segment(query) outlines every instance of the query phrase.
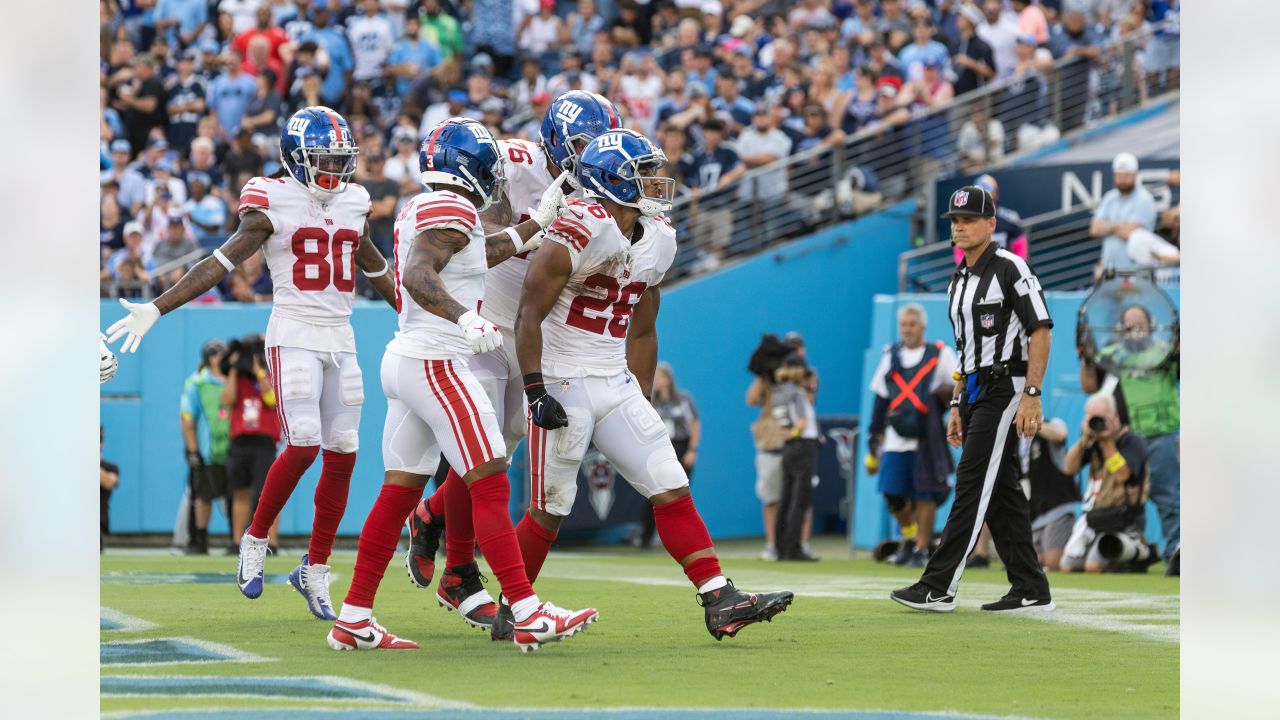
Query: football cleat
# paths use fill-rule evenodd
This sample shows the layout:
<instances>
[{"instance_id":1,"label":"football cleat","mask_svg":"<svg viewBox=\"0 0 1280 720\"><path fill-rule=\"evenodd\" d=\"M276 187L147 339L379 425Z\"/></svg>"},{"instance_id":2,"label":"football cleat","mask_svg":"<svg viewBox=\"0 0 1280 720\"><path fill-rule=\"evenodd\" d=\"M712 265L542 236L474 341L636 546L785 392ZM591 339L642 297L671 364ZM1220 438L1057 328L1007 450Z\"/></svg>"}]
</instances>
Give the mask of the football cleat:
<instances>
[{"instance_id":1,"label":"football cleat","mask_svg":"<svg viewBox=\"0 0 1280 720\"><path fill-rule=\"evenodd\" d=\"M351 650L370 650L383 649L396 650L419 649L419 645L414 641L397 637L387 631L377 623L375 619L371 618L363 621L349 623L338 620L327 636L327 643L332 649L340 651Z\"/></svg>"},{"instance_id":2,"label":"football cleat","mask_svg":"<svg viewBox=\"0 0 1280 720\"><path fill-rule=\"evenodd\" d=\"M467 624L482 630L489 630L498 611L498 607L483 586L484 581L475 562L446 568L437 589L437 601L440 606L451 612L456 611Z\"/></svg>"},{"instance_id":3,"label":"football cleat","mask_svg":"<svg viewBox=\"0 0 1280 720\"><path fill-rule=\"evenodd\" d=\"M237 580L237 585L244 596L251 599L257 599L263 592L263 578L265 559L268 549L268 539L252 538L247 532L241 537L238 555Z\"/></svg>"},{"instance_id":4,"label":"football cleat","mask_svg":"<svg viewBox=\"0 0 1280 720\"><path fill-rule=\"evenodd\" d=\"M330 621L337 620L337 616L333 611L329 592L330 568L327 564L308 564L309 556L304 553L300 565L289 573L288 580L292 587L305 598L310 611L316 618Z\"/></svg>"},{"instance_id":5,"label":"football cleat","mask_svg":"<svg viewBox=\"0 0 1280 720\"><path fill-rule=\"evenodd\" d=\"M407 521L410 537L410 545L406 555L406 565L410 579L419 588L428 588L432 581L435 567L435 558L439 548L441 537L445 529L445 519L441 516L433 516L429 510L427 500L423 499L417 506Z\"/></svg>"},{"instance_id":6,"label":"football cleat","mask_svg":"<svg viewBox=\"0 0 1280 720\"><path fill-rule=\"evenodd\" d=\"M720 640L726 637L733 637L745 626L763 621L771 621L773 617L787 609L794 599L794 594L789 591L766 593L745 593L737 590L730 579L722 588L698 594L698 603L704 607L706 626L713 638Z\"/></svg>"},{"instance_id":7,"label":"football cleat","mask_svg":"<svg viewBox=\"0 0 1280 720\"><path fill-rule=\"evenodd\" d=\"M510 605L506 602L505 597L500 595L497 613L494 618L490 630L491 641L512 641L514 634L514 617Z\"/></svg>"},{"instance_id":8,"label":"football cleat","mask_svg":"<svg viewBox=\"0 0 1280 720\"><path fill-rule=\"evenodd\" d=\"M1011 593L994 602L981 605L981 611L996 612L1007 614L1019 614L1049 612L1053 611L1056 606L1050 598L1043 598L1039 599L1022 597Z\"/></svg>"},{"instance_id":9,"label":"football cleat","mask_svg":"<svg viewBox=\"0 0 1280 720\"><path fill-rule=\"evenodd\" d=\"M561 609L548 602L543 602L536 611L524 621L514 623L513 642L524 653L536 651L544 644L558 641L586 630L588 625L598 620L599 613L593 608L576 611Z\"/></svg>"},{"instance_id":10,"label":"football cleat","mask_svg":"<svg viewBox=\"0 0 1280 720\"><path fill-rule=\"evenodd\" d=\"M911 560L916 548L913 541L904 540L900 542L897 550L893 555L890 561L894 566L905 566Z\"/></svg>"},{"instance_id":11,"label":"football cleat","mask_svg":"<svg viewBox=\"0 0 1280 720\"><path fill-rule=\"evenodd\" d=\"M933 589L921 582L917 582L913 585L895 590L890 593L890 598L902 605L917 610L940 613L949 613L955 610L955 597L944 592L935 593Z\"/></svg>"}]
</instances>

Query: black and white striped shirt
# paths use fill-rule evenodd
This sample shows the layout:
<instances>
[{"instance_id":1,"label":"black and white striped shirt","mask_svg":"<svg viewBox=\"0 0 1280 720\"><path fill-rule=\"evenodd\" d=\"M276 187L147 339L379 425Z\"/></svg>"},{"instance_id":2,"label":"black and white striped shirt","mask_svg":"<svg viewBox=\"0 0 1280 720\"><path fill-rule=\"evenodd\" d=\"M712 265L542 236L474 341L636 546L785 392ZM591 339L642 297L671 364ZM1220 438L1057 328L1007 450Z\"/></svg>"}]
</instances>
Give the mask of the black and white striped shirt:
<instances>
[{"instance_id":1,"label":"black and white striped shirt","mask_svg":"<svg viewBox=\"0 0 1280 720\"><path fill-rule=\"evenodd\" d=\"M954 274L948 289L948 306L962 373L970 374L997 363L1026 363L1028 334L1036 328L1053 326L1039 281L1022 258L991 243L972 269L962 263Z\"/></svg>"}]
</instances>

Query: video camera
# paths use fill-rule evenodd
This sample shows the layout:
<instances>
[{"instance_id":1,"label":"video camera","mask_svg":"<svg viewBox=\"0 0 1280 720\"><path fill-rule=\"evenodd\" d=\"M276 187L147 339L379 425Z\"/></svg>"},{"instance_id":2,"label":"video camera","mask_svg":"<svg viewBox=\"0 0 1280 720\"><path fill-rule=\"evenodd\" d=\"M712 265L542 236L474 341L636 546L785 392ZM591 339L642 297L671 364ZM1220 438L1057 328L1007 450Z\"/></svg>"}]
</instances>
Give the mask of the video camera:
<instances>
[{"instance_id":1,"label":"video camera","mask_svg":"<svg viewBox=\"0 0 1280 720\"><path fill-rule=\"evenodd\" d=\"M254 364L254 358L257 358L261 366L266 366L265 340L258 334L250 334L240 338L230 339L227 344L227 349L221 360L221 371L225 376L233 367L239 374L247 374L252 372Z\"/></svg>"},{"instance_id":2,"label":"video camera","mask_svg":"<svg viewBox=\"0 0 1280 720\"><path fill-rule=\"evenodd\" d=\"M764 334L758 346L753 352L748 364L748 371L770 383L774 382L774 373L781 365L784 358L794 352L794 348L780 340L775 334Z\"/></svg>"}]
</instances>

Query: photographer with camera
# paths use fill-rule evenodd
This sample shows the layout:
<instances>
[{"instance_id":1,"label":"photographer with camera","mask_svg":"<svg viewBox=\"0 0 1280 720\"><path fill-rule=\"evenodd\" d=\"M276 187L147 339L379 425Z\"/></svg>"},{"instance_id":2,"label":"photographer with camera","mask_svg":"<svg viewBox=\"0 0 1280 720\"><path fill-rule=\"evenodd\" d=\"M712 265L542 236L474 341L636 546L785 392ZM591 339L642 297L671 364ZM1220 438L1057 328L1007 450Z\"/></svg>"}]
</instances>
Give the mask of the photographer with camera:
<instances>
[{"instance_id":1,"label":"photographer with camera","mask_svg":"<svg viewBox=\"0 0 1280 720\"><path fill-rule=\"evenodd\" d=\"M775 531L777 559L781 561L812 561L817 559L804 546L803 534L806 518L812 504L812 479L816 465L819 447L819 430L816 416L806 383L811 374L802 356L795 352L785 358L775 374L776 387L773 396L772 410L778 424L787 434L782 453L783 480Z\"/></svg>"},{"instance_id":2,"label":"photographer with camera","mask_svg":"<svg viewBox=\"0 0 1280 720\"><path fill-rule=\"evenodd\" d=\"M782 497L783 473L783 447L787 439L787 433L779 424L773 410L774 375L785 357L793 352L793 348L772 334L765 334L749 360L748 369L755 377L746 392L746 405L761 408L760 415L751 427L756 453L755 463L757 475L755 491L762 505L765 546L759 557L765 560L778 560L775 531L778 507Z\"/></svg>"},{"instance_id":3,"label":"photographer with camera","mask_svg":"<svg viewBox=\"0 0 1280 720\"><path fill-rule=\"evenodd\" d=\"M1085 571L1093 573L1131 569L1144 570L1159 558L1142 534L1143 508L1149 492L1146 445L1142 437L1120 421L1114 396L1102 391L1090 396L1086 403L1081 435L1068 451L1063 463L1063 472L1073 475L1081 470L1088 458L1089 480L1083 506L1084 513L1077 521L1066 544L1059 568L1063 572Z\"/></svg>"},{"instance_id":4,"label":"photographer with camera","mask_svg":"<svg viewBox=\"0 0 1280 720\"><path fill-rule=\"evenodd\" d=\"M230 411L230 439L226 459L226 476L228 489L232 492L232 538L241 537L247 527L271 465L274 461L281 434L280 420L276 412L277 400L275 390L266 370L265 344L261 335L252 334L229 342L221 364L225 379L220 399L222 407ZM270 546L278 546L277 525L273 525L270 532Z\"/></svg>"}]
</instances>

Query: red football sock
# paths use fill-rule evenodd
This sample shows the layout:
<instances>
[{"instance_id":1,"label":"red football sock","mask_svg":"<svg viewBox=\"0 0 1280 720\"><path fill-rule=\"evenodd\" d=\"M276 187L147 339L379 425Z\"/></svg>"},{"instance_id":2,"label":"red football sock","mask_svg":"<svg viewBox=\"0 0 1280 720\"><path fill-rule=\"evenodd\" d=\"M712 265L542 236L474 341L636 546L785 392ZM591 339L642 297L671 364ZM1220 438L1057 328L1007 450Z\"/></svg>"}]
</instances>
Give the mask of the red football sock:
<instances>
[{"instance_id":1,"label":"red football sock","mask_svg":"<svg viewBox=\"0 0 1280 720\"><path fill-rule=\"evenodd\" d=\"M531 583L536 580L557 534L555 531L548 530L537 524L527 513L516 527L516 533L525 567L526 575Z\"/></svg>"},{"instance_id":2,"label":"red football sock","mask_svg":"<svg viewBox=\"0 0 1280 720\"><path fill-rule=\"evenodd\" d=\"M401 532L404 528L404 520L421 498L423 488L394 485L385 482L380 493L368 515L358 540L358 551L350 587L344 603L360 607L372 608L377 589L389 563L393 557Z\"/></svg>"},{"instance_id":3,"label":"red football sock","mask_svg":"<svg viewBox=\"0 0 1280 720\"><path fill-rule=\"evenodd\" d=\"M447 508L444 491L447 483L441 483L427 500L428 509L433 517L439 516L446 518Z\"/></svg>"},{"instance_id":4,"label":"red football sock","mask_svg":"<svg viewBox=\"0 0 1280 720\"><path fill-rule=\"evenodd\" d=\"M473 519L472 499L465 483L451 468L443 486L445 515L447 526L445 536L446 562L447 568L475 562L475 533Z\"/></svg>"},{"instance_id":5,"label":"red football sock","mask_svg":"<svg viewBox=\"0 0 1280 720\"><path fill-rule=\"evenodd\" d=\"M511 524L508 505L510 491L508 476L504 473L495 473L470 483L468 487L472 501L474 527L477 540L507 600L511 604L532 596L534 592L526 574L515 532Z\"/></svg>"},{"instance_id":6,"label":"red football sock","mask_svg":"<svg viewBox=\"0 0 1280 720\"><path fill-rule=\"evenodd\" d=\"M322 450L322 470L314 495L315 506L312 530L308 551L308 559L311 564L326 564L333 546L336 533L345 511L348 498L349 487L356 457L354 453L340 453L329 450Z\"/></svg>"},{"instance_id":7,"label":"red football sock","mask_svg":"<svg viewBox=\"0 0 1280 720\"><path fill-rule=\"evenodd\" d=\"M679 563L695 553L713 547L708 531L694 504L691 496L685 496L675 501L654 507L655 526L658 534L669 554ZM717 557L694 559L683 566L683 570L695 587L702 585L706 580L722 574Z\"/></svg>"},{"instance_id":8,"label":"red football sock","mask_svg":"<svg viewBox=\"0 0 1280 720\"><path fill-rule=\"evenodd\" d=\"M291 495L301 477L314 461L320 449L318 446L297 446L289 444L275 460L268 471L252 521L247 533L256 538L266 538L272 525Z\"/></svg>"}]
</instances>

